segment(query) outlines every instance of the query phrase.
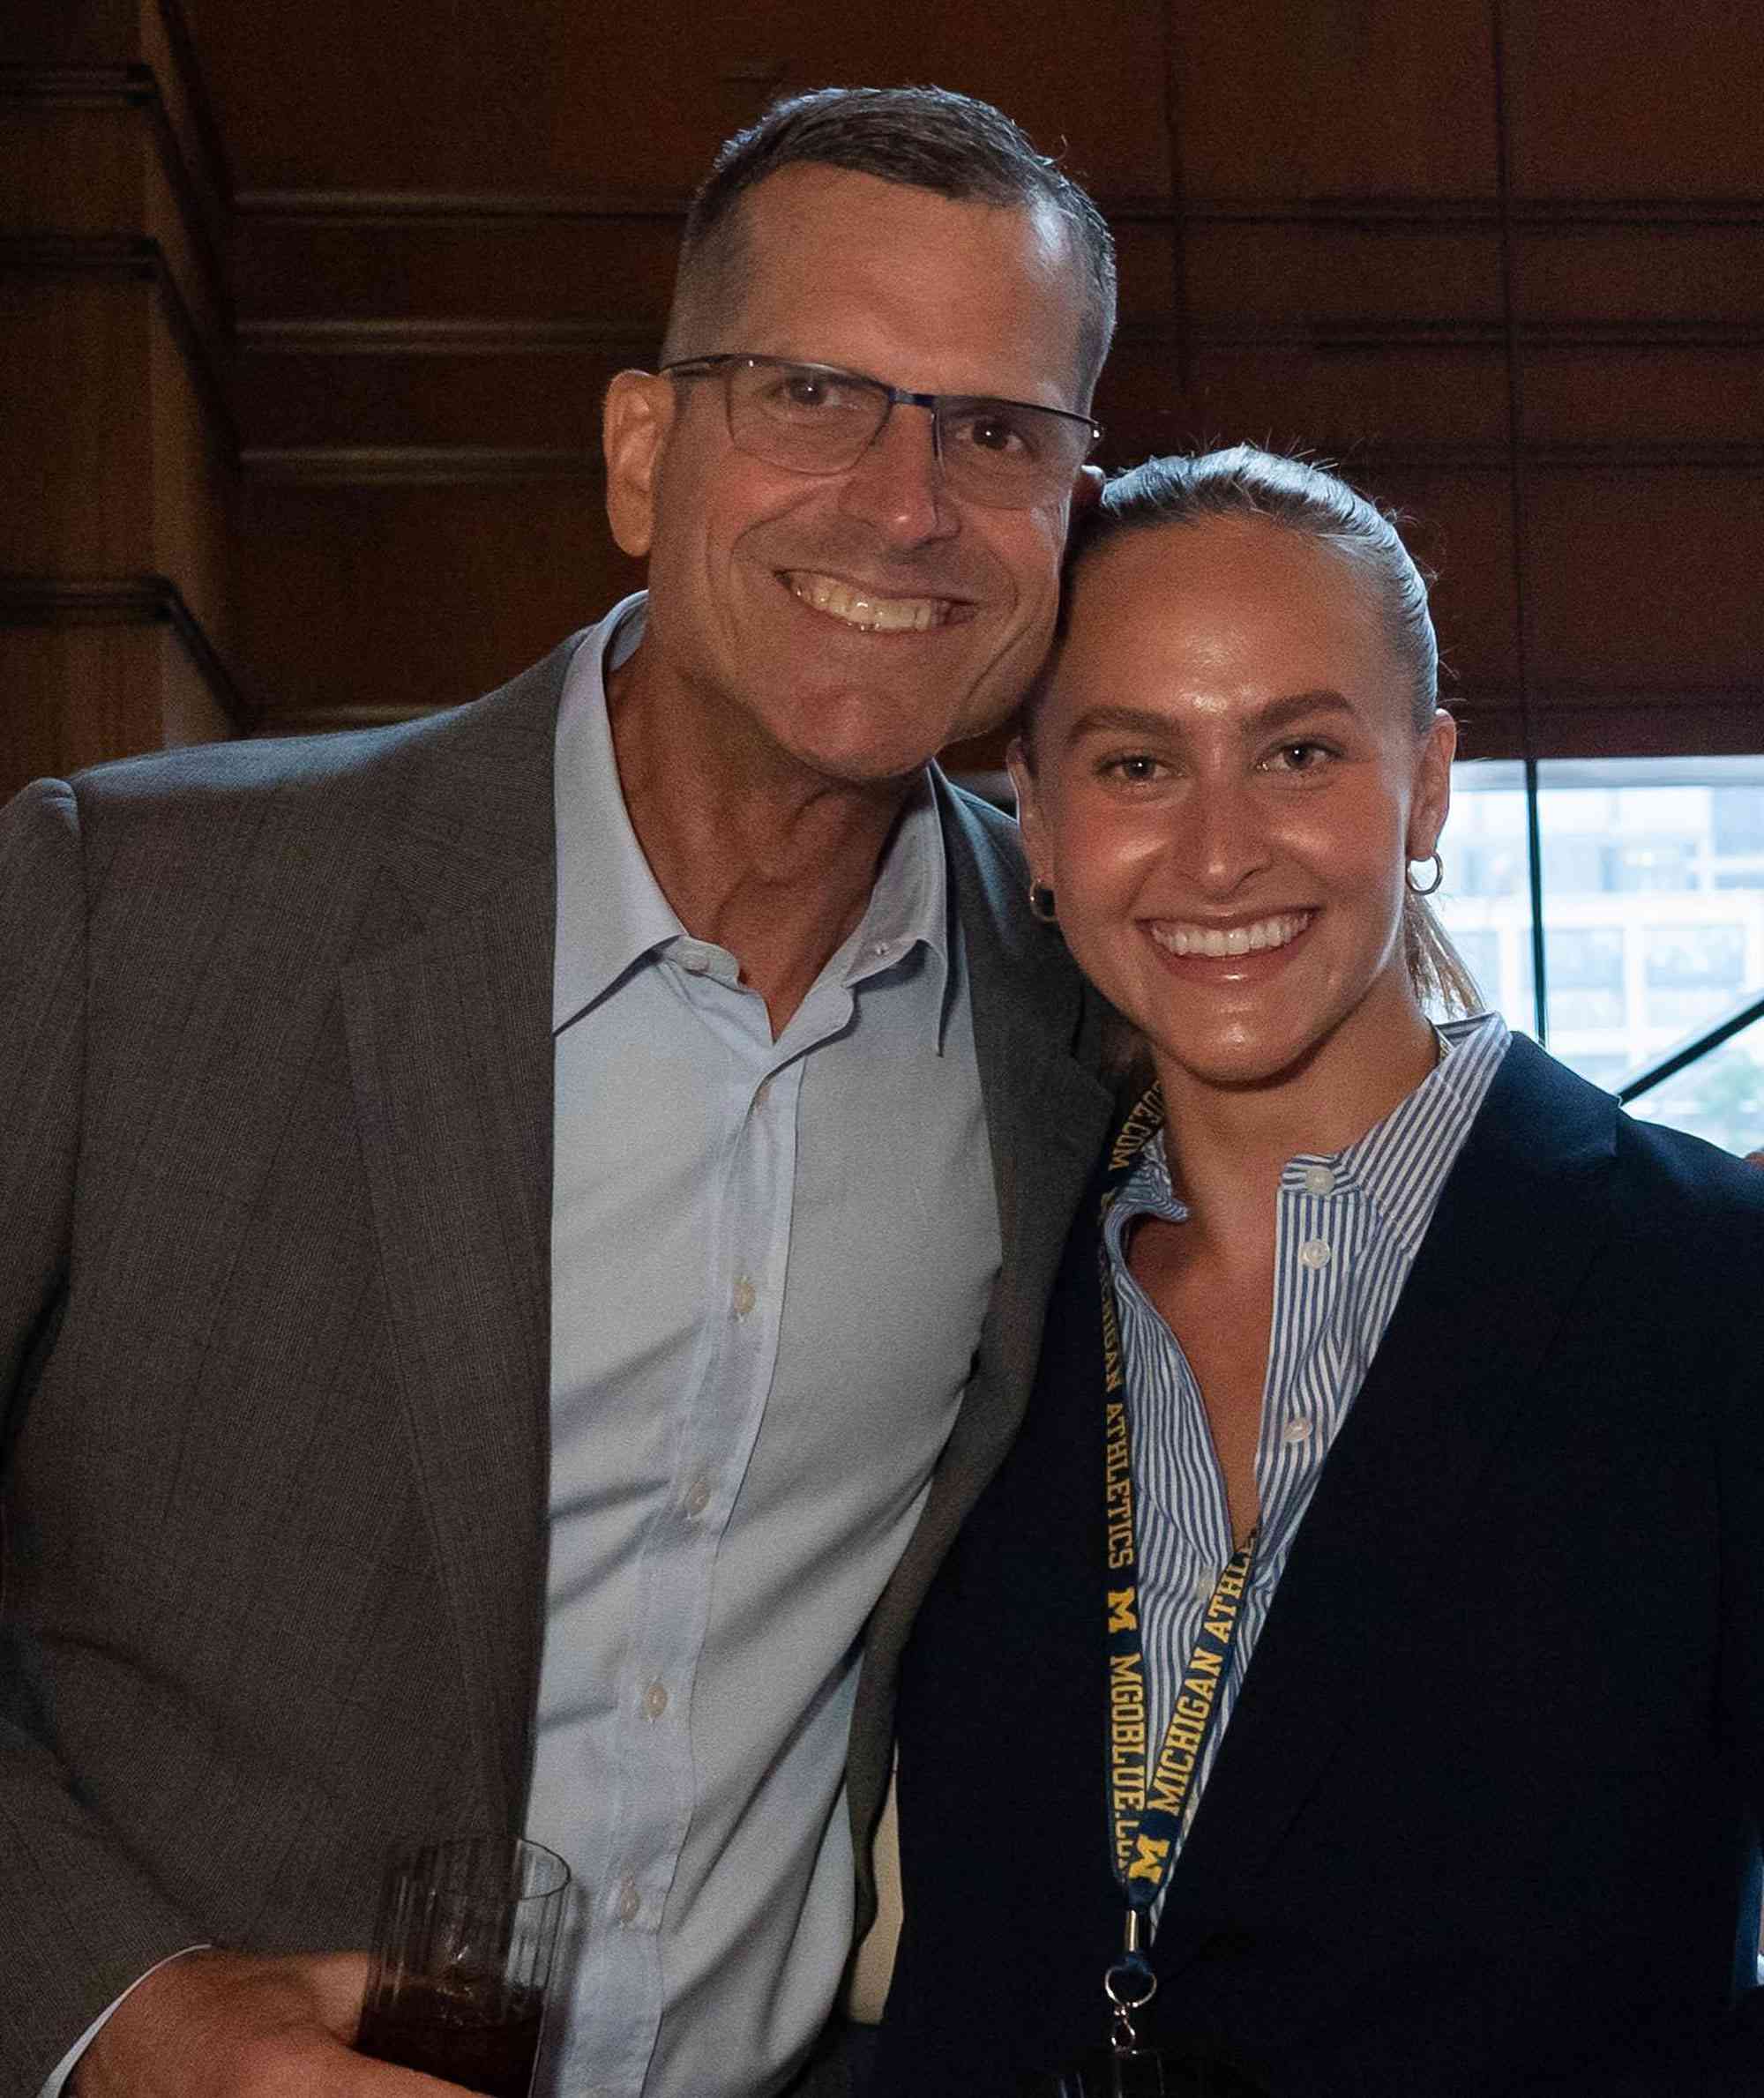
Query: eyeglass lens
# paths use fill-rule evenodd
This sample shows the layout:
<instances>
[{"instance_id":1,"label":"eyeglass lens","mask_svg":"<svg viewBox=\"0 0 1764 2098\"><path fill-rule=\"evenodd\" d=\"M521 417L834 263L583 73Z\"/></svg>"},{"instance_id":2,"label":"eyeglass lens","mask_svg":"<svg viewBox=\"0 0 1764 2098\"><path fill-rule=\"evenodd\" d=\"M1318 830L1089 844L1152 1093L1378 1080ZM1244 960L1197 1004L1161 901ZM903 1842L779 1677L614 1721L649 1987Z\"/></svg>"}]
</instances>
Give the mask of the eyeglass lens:
<instances>
[{"instance_id":1,"label":"eyeglass lens","mask_svg":"<svg viewBox=\"0 0 1764 2098\"><path fill-rule=\"evenodd\" d=\"M773 464L806 473L836 473L854 466L879 434L895 403L880 382L822 367L745 357L723 365L731 439L743 449ZM1032 405L950 395L937 402L938 447L945 476L953 491L987 506L1021 507L1062 494L1092 445L1090 426L1084 421Z\"/></svg>"}]
</instances>

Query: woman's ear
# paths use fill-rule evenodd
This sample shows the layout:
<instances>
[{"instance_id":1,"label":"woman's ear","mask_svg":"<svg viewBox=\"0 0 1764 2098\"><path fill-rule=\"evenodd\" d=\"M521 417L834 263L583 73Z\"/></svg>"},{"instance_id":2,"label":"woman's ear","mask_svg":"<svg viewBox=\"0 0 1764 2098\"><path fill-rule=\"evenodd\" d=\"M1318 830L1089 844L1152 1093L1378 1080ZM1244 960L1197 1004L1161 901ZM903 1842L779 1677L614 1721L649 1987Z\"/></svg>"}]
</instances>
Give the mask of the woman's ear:
<instances>
[{"instance_id":1,"label":"woman's ear","mask_svg":"<svg viewBox=\"0 0 1764 2098\"><path fill-rule=\"evenodd\" d=\"M1444 708L1436 708L1433 721L1425 734L1417 767L1416 787L1408 825L1407 851L1409 861L1427 861L1435 851L1449 810L1451 794L1451 770L1457 737L1457 724Z\"/></svg>"},{"instance_id":2,"label":"woman's ear","mask_svg":"<svg viewBox=\"0 0 1764 2098\"><path fill-rule=\"evenodd\" d=\"M1006 762L1016 799L1018 819L1022 831L1032 882L1055 886L1053 872L1046 850L1046 836L1035 775L1024 738L1020 735L1013 737L1007 750Z\"/></svg>"}]
</instances>

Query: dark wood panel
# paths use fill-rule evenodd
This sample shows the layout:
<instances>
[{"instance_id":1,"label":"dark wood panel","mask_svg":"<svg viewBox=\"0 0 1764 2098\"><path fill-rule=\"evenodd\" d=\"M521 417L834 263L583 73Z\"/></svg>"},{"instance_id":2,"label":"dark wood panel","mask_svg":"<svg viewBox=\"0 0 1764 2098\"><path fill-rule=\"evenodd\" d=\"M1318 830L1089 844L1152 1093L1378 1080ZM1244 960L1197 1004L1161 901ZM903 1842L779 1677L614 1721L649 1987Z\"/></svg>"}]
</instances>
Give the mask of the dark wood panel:
<instances>
[{"instance_id":1,"label":"dark wood panel","mask_svg":"<svg viewBox=\"0 0 1764 2098\"><path fill-rule=\"evenodd\" d=\"M7 60L20 63L58 64L108 64L138 56L141 0L41 0L10 10L6 27Z\"/></svg>"},{"instance_id":2,"label":"dark wood panel","mask_svg":"<svg viewBox=\"0 0 1764 2098\"><path fill-rule=\"evenodd\" d=\"M1548 5L1508 4L1506 12L1515 190L1522 195L1585 198L1757 196L1764 187L1764 12L1751 0L1702 0L1677 7L1611 4L1611 0L1551 0Z\"/></svg>"},{"instance_id":3,"label":"dark wood panel","mask_svg":"<svg viewBox=\"0 0 1764 2098\"><path fill-rule=\"evenodd\" d=\"M1202 222L1189 227L1184 242L1189 311L1197 325L1304 327L1307 323L1348 324L1364 331L1400 322L1443 330L1465 324L1495 325L1503 316L1499 235L1492 227L1446 228L1428 222L1375 220L1363 225Z\"/></svg>"},{"instance_id":4,"label":"dark wood panel","mask_svg":"<svg viewBox=\"0 0 1764 2098\"><path fill-rule=\"evenodd\" d=\"M630 358L564 349L447 355L304 352L247 354L239 360L236 396L240 425L250 435L250 452L329 445L355 447L486 445L501 449L559 449L599 454L602 401L609 379Z\"/></svg>"},{"instance_id":5,"label":"dark wood panel","mask_svg":"<svg viewBox=\"0 0 1764 2098\"><path fill-rule=\"evenodd\" d=\"M9 463L0 480L0 569L34 573L116 572L154 569L148 338L154 321L155 292L150 282L14 278L0 320L0 364L11 372L33 374L31 386L0 385L0 453Z\"/></svg>"},{"instance_id":6,"label":"dark wood panel","mask_svg":"<svg viewBox=\"0 0 1764 2098\"><path fill-rule=\"evenodd\" d=\"M1648 457L1700 447L1764 447L1764 345L1719 348L1527 348L1521 360L1527 435L1539 442L1635 447Z\"/></svg>"},{"instance_id":7,"label":"dark wood panel","mask_svg":"<svg viewBox=\"0 0 1764 2098\"><path fill-rule=\"evenodd\" d=\"M1724 224L1659 220L1645 225L1579 224L1523 230L1514 245L1515 310L1524 322L1714 335L1727 328L1764 332L1764 205L1747 212L1734 212Z\"/></svg>"},{"instance_id":8,"label":"dark wood panel","mask_svg":"<svg viewBox=\"0 0 1764 2098\"><path fill-rule=\"evenodd\" d=\"M0 227L11 238L63 244L76 263L83 245L126 243L159 258L176 287L178 296L213 355L231 318L216 230L220 203L184 160L166 119L154 79L138 70L131 78L108 71L26 83L0 105Z\"/></svg>"},{"instance_id":9,"label":"dark wood panel","mask_svg":"<svg viewBox=\"0 0 1764 2098\"><path fill-rule=\"evenodd\" d=\"M804 8L796 0L751 0L738 11L705 5L673 11L662 29L654 11L595 0L576 6L490 10L446 0L391 23L384 10L340 0L313 0L300 10L223 7L204 15L203 49L242 188L473 189L484 180L511 190L614 190L634 183L683 197L698 183L720 140L754 116L772 93L833 82L934 80L998 101L1050 151L1067 143L1073 164L1102 189L1151 178L1163 190L1162 12L1129 0L1100 0L1080 18L1050 0L892 13Z\"/></svg>"},{"instance_id":10,"label":"dark wood panel","mask_svg":"<svg viewBox=\"0 0 1764 2098\"><path fill-rule=\"evenodd\" d=\"M1759 589L1759 556L1764 546L1764 472L1750 471L1538 471L1531 476L1528 497L1533 549L1529 571L1535 621L1534 676L1557 705L1596 704L1608 688L1641 686L1693 700L1700 691L1754 688L1764 675L1764 593Z\"/></svg>"},{"instance_id":11,"label":"dark wood panel","mask_svg":"<svg viewBox=\"0 0 1764 2098\"><path fill-rule=\"evenodd\" d=\"M118 93L109 101L12 100L0 108L0 213L8 232L74 236L138 233L144 209L140 168L146 131L142 111Z\"/></svg>"},{"instance_id":12,"label":"dark wood panel","mask_svg":"<svg viewBox=\"0 0 1764 2098\"><path fill-rule=\"evenodd\" d=\"M595 480L488 480L467 485L304 486L248 480L240 490L238 651L274 720L335 719L339 709L389 707L401 713L467 699L505 680L640 583L640 571L612 548Z\"/></svg>"},{"instance_id":13,"label":"dark wood panel","mask_svg":"<svg viewBox=\"0 0 1764 2098\"><path fill-rule=\"evenodd\" d=\"M1242 441L1351 459L1365 454L1484 465L1504 461L1506 423L1505 362L1497 350L1441 345L1378 347L1223 348L1204 343L1184 360L1170 347L1129 339L1117 350L1099 393L1097 414L1105 425L1104 461L1112 467L1132 463L1152 452L1204 449Z\"/></svg>"},{"instance_id":14,"label":"dark wood panel","mask_svg":"<svg viewBox=\"0 0 1764 2098\"><path fill-rule=\"evenodd\" d=\"M228 586L226 503L232 467L231 428L221 419L185 332L175 325L164 285L154 278L89 272L15 276L0 317L0 364L33 376L31 385L0 387L0 453L9 464L0 481L0 570L34 575L153 572L170 575L206 624L224 635Z\"/></svg>"},{"instance_id":15,"label":"dark wood panel","mask_svg":"<svg viewBox=\"0 0 1764 2098\"><path fill-rule=\"evenodd\" d=\"M9 702L0 712L0 799L36 777L68 775L92 765L176 744L225 738L237 728L213 676L213 659L191 646L176 624L146 611L146 594L142 594L143 617L101 616L94 623L10 623L10 608L0 597L0 678Z\"/></svg>"},{"instance_id":16,"label":"dark wood panel","mask_svg":"<svg viewBox=\"0 0 1764 2098\"><path fill-rule=\"evenodd\" d=\"M147 403L153 435L151 463L153 567L175 579L178 590L208 634L224 649L231 644L232 553L230 502L237 463L230 425L217 419L198 371L156 310L148 336Z\"/></svg>"},{"instance_id":17,"label":"dark wood panel","mask_svg":"<svg viewBox=\"0 0 1764 2098\"><path fill-rule=\"evenodd\" d=\"M1505 360L1495 348L1438 346L1304 347L1227 350L1201 347L1192 360L1191 425L1210 443L1247 440L1353 459L1358 452L1499 452L1505 444L1507 422Z\"/></svg>"},{"instance_id":18,"label":"dark wood panel","mask_svg":"<svg viewBox=\"0 0 1764 2098\"><path fill-rule=\"evenodd\" d=\"M1437 466L1420 463L1355 461L1350 476L1367 494L1402 514L1404 539L1421 564L1435 577L1431 598L1441 655L1443 698L1472 720L1481 706L1513 702L1518 697L1519 656L1513 563L1511 482L1504 467Z\"/></svg>"},{"instance_id":19,"label":"dark wood panel","mask_svg":"<svg viewBox=\"0 0 1764 2098\"><path fill-rule=\"evenodd\" d=\"M375 207L366 199L310 198L279 206L247 202L238 217L233 260L238 310L249 340L269 323L484 319L564 322L620 329L658 342L671 293L679 224L676 213L608 219L545 200L492 200L434 197Z\"/></svg>"},{"instance_id":20,"label":"dark wood panel","mask_svg":"<svg viewBox=\"0 0 1764 2098\"><path fill-rule=\"evenodd\" d=\"M1764 750L1760 724L1764 687L1686 698L1684 694L1606 686L1583 697L1578 705L1557 706L1545 696L1531 711L1530 747L1536 754L1555 758L1655 758L1686 755L1753 756ZM1525 726L1517 704L1478 707L1460 724L1459 757L1465 759L1515 759L1526 755Z\"/></svg>"},{"instance_id":21,"label":"dark wood panel","mask_svg":"<svg viewBox=\"0 0 1764 2098\"><path fill-rule=\"evenodd\" d=\"M1183 179L1191 198L1342 196L1493 197L1498 187L1489 9L1485 0L1437 0L1427 8L1390 6L1382 0L1239 0L1236 6L1181 6L1166 0L1178 28Z\"/></svg>"}]
</instances>

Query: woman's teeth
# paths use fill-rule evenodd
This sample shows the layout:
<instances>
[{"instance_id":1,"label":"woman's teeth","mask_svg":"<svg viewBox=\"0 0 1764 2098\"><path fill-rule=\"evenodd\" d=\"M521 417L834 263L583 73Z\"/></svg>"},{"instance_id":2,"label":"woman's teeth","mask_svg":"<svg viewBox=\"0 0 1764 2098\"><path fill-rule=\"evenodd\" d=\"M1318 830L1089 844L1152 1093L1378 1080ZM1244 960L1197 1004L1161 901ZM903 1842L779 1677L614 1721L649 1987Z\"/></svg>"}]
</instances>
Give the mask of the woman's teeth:
<instances>
[{"instance_id":1,"label":"woman's teeth","mask_svg":"<svg viewBox=\"0 0 1764 2098\"><path fill-rule=\"evenodd\" d=\"M1227 929L1173 922L1153 923L1149 928L1153 939L1167 952L1178 956L1196 955L1216 959L1276 949L1289 944L1310 922L1312 912L1285 914Z\"/></svg>"}]
</instances>

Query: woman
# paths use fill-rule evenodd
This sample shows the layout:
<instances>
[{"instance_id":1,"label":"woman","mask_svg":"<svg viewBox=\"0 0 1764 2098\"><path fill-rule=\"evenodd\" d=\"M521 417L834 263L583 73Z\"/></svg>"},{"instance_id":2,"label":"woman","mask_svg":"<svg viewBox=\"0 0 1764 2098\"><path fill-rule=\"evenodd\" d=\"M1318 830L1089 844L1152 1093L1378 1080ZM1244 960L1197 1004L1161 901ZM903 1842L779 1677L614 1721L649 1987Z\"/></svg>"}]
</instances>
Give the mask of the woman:
<instances>
[{"instance_id":1,"label":"woman","mask_svg":"<svg viewBox=\"0 0 1764 2098\"><path fill-rule=\"evenodd\" d=\"M920 1617L901 1683L900 1787L906 1922L882 2043L881 2098L1005 2093L1107 2040L1218 2063L1281 2097L1428 2098L1524 2090L1686 2093L1764 2088L1764 2029L1735 1998L1753 1976L1764 1749L1764 1182L1694 1140L1637 1124L1490 1014L1436 1026L1424 1007L1469 989L1415 894L1438 885L1454 728L1439 707L1424 585L1387 519L1319 468L1246 450L1150 464L1111 485L1072 573L1065 633L1013 757L1036 905L1140 1037L1157 1084L1129 1106L1073 1231L1023 1434L964 1531Z\"/></svg>"}]
</instances>

